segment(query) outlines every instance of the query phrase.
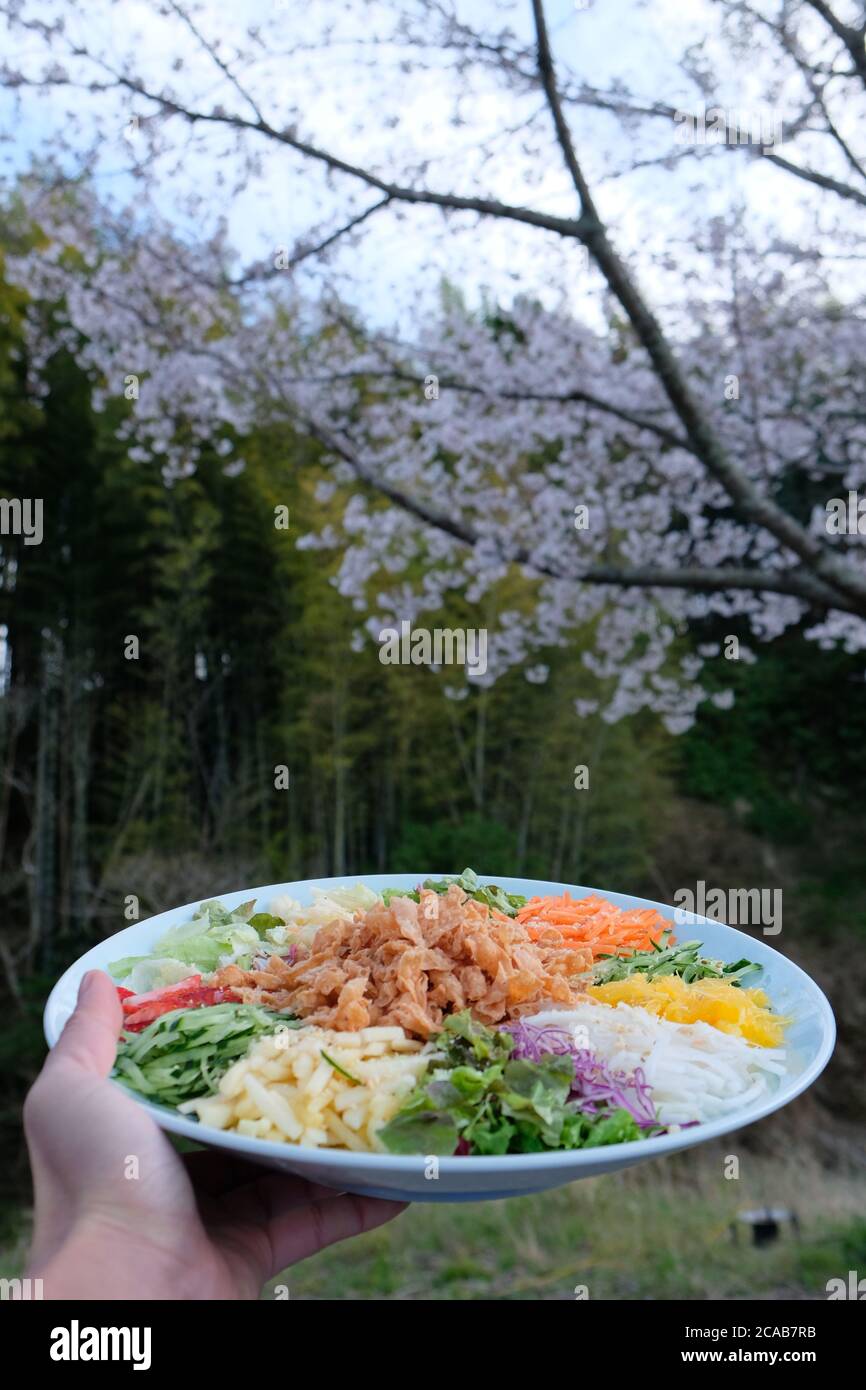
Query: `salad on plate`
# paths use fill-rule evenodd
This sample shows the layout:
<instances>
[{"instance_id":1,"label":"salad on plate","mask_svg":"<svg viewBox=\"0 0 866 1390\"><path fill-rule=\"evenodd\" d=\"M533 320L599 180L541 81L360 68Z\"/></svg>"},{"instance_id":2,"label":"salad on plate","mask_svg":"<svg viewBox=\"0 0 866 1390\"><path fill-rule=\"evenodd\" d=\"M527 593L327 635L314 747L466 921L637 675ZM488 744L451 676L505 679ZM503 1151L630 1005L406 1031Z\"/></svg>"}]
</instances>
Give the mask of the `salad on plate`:
<instances>
[{"instance_id":1,"label":"salad on plate","mask_svg":"<svg viewBox=\"0 0 866 1390\"><path fill-rule=\"evenodd\" d=\"M467 869L461 874L377 893L364 884L314 888L310 905L283 896L230 908L217 901L203 902L188 921L165 932L148 955L122 958L109 965L122 1004L123 1028L114 1073L116 1080L145 1100L195 1118L201 1126L305 1148L400 1154L477 1156L544 1153L642 1141L724 1117L770 1093L786 1069L785 1032L791 1020L776 1012L760 981L761 966L745 959L727 963L705 955L700 940L676 940L671 923L655 908L621 909L600 895L529 897L509 892Z\"/></svg>"}]
</instances>

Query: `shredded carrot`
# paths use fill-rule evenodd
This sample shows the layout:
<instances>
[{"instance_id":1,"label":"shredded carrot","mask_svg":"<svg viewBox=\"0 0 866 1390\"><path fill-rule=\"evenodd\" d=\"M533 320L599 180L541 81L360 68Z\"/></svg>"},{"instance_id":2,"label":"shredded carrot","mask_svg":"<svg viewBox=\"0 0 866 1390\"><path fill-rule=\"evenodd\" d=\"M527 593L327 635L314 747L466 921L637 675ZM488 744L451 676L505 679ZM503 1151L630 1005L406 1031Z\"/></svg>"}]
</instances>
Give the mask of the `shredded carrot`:
<instances>
[{"instance_id":1,"label":"shredded carrot","mask_svg":"<svg viewBox=\"0 0 866 1390\"><path fill-rule=\"evenodd\" d=\"M560 897L534 897L517 913L517 921L526 925L529 936L535 941L545 929L553 927L560 932L566 945L590 947L594 960L603 955L627 955L634 951L647 951L670 925L655 909L621 909L595 894L583 899L574 899L567 893Z\"/></svg>"}]
</instances>

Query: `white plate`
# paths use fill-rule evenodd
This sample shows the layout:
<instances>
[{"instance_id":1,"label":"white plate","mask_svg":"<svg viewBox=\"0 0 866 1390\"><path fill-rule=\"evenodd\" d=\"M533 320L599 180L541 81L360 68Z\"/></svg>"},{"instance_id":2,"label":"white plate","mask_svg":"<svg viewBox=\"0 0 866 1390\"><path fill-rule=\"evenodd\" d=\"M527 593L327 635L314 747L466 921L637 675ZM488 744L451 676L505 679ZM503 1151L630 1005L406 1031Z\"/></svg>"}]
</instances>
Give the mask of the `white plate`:
<instances>
[{"instance_id":1,"label":"white plate","mask_svg":"<svg viewBox=\"0 0 866 1390\"><path fill-rule=\"evenodd\" d=\"M795 1019L786 1036L788 1066L776 1089L757 1103L721 1119L672 1134L607 1147L528 1155L439 1157L437 1178L430 1176L430 1162L422 1156L402 1156L307 1148L250 1138L208 1128L167 1108L140 1101L163 1129L344 1191L408 1201L468 1201L509 1197L552 1188L578 1179L613 1172L643 1161L682 1150L739 1129L775 1111L803 1092L821 1073L833 1052L835 1021L826 996L802 970L761 939L701 917L690 918L688 927L677 926L672 906L605 890L518 878L496 878L506 890L528 896L569 893L579 898L595 892L624 908L654 908L671 921L681 939L701 938L709 956L732 962L745 956L763 966L763 976L755 978L767 991L776 1010ZM88 971L125 956L145 954L169 928L189 920L198 901L162 913L127 928L96 945L67 970L50 993L43 1019L48 1045L53 1047L74 1007L81 978ZM310 902L312 888L355 884L360 878L331 878L270 885L221 895L221 901L232 907L256 898L258 910L267 910L273 896L288 894L302 902ZM411 888L433 874L364 875L360 880L378 892L387 887Z\"/></svg>"}]
</instances>

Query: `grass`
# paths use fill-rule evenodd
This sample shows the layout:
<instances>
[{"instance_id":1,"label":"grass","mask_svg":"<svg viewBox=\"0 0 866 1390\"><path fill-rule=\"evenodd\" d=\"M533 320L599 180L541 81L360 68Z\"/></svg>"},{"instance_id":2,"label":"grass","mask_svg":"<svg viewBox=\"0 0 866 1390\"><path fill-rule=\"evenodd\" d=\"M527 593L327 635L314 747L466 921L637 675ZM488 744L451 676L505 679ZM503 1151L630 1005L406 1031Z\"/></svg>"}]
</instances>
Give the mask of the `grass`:
<instances>
[{"instance_id":1,"label":"grass","mask_svg":"<svg viewBox=\"0 0 866 1390\"><path fill-rule=\"evenodd\" d=\"M724 1152L710 1150L673 1160L663 1160L605 1178L590 1179L551 1193L489 1204L414 1206L390 1225L350 1243L324 1252L285 1272L275 1283L287 1285L292 1299L500 1300L600 1299L825 1298L828 1278L856 1269L866 1273L865 1178L861 1175L834 1174L803 1162L745 1155L737 1181L723 1177ZM799 1235L787 1225L774 1245L756 1249L737 1212L766 1204L791 1208L799 1217Z\"/></svg>"}]
</instances>

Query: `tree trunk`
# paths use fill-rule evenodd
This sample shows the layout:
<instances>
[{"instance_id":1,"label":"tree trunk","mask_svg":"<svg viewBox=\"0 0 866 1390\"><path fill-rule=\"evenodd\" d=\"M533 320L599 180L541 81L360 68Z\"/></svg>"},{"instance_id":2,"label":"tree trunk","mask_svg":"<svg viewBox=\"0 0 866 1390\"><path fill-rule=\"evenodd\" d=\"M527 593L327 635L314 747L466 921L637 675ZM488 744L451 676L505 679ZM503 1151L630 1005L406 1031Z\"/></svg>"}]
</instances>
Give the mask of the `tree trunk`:
<instances>
[{"instance_id":1,"label":"tree trunk","mask_svg":"<svg viewBox=\"0 0 866 1390\"><path fill-rule=\"evenodd\" d=\"M58 694L64 654L59 639L50 633L45 636L42 660L42 682L39 707L36 789L34 815L35 847L35 880L32 901L30 953L39 960L42 969L50 971L52 965L56 890L57 778L57 758L59 727Z\"/></svg>"},{"instance_id":2,"label":"tree trunk","mask_svg":"<svg viewBox=\"0 0 866 1390\"><path fill-rule=\"evenodd\" d=\"M91 713L89 698L84 688L80 670L76 670L73 676L70 706L70 723L71 807L69 852L70 870L69 920L72 931L78 934L86 927L90 894L88 851L88 797L90 773Z\"/></svg>"}]
</instances>

